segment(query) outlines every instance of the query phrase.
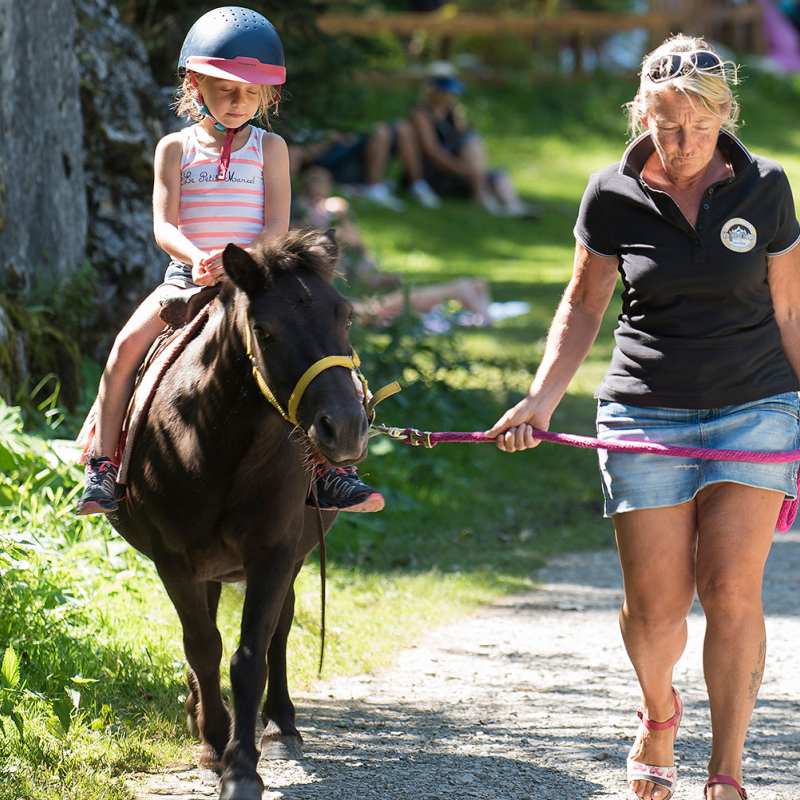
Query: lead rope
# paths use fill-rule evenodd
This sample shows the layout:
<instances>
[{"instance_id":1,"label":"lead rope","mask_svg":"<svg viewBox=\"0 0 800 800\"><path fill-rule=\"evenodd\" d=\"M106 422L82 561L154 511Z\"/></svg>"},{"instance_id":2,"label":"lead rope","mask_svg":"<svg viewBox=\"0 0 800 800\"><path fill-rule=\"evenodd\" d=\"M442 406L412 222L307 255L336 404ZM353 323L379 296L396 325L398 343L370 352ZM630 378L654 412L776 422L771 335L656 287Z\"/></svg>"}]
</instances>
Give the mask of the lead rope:
<instances>
[{"instance_id":1,"label":"lead rope","mask_svg":"<svg viewBox=\"0 0 800 800\"><path fill-rule=\"evenodd\" d=\"M774 463L787 463L800 460L800 450L782 451L752 451L700 448L665 445L654 442L641 442L626 440L602 440L597 438L533 429L534 439L584 448L601 449L618 452L660 454L669 456L747 462ZM372 425L370 436L384 434L393 439L417 446L431 448L440 443L485 443L495 441L481 432L429 432L411 428L403 428ZM800 501L800 475L798 473L797 494L794 500L784 499L776 525L778 532L787 532L796 518Z\"/></svg>"},{"instance_id":2,"label":"lead rope","mask_svg":"<svg viewBox=\"0 0 800 800\"><path fill-rule=\"evenodd\" d=\"M318 536L320 551L321 600L321 635L320 654L318 668L318 678L322 675L325 645L326 619L326 566L327 560L324 527L321 511L318 500L316 484L316 470L311 478L310 493L317 513L318 531Z\"/></svg>"}]
</instances>

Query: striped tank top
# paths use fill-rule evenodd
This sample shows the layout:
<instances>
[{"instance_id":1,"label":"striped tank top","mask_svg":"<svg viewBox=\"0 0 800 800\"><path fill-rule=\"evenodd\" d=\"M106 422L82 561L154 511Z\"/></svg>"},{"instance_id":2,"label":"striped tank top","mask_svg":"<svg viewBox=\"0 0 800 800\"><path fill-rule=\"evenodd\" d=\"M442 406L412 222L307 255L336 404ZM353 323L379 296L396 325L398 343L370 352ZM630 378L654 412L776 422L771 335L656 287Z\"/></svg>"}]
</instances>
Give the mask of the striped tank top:
<instances>
[{"instance_id":1,"label":"striped tank top","mask_svg":"<svg viewBox=\"0 0 800 800\"><path fill-rule=\"evenodd\" d=\"M246 145L232 153L227 176L222 182L217 180L219 153L204 149L197 140L196 125L186 129L181 165L181 182L178 229L198 248L205 251L222 249L230 242L243 246L249 244L264 225L263 130L252 125Z\"/></svg>"}]
</instances>

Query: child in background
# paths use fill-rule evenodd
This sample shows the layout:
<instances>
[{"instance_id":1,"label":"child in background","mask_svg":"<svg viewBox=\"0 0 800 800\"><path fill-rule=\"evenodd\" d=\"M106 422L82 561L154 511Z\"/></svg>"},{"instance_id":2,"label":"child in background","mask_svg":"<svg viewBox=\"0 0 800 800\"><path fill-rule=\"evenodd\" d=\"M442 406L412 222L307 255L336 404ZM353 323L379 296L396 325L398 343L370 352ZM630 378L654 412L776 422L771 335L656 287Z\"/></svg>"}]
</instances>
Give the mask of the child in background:
<instances>
[{"instance_id":1,"label":"child in background","mask_svg":"<svg viewBox=\"0 0 800 800\"><path fill-rule=\"evenodd\" d=\"M144 300L116 338L99 385L93 456L86 465L86 486L77 508L77 514L107 513L116 509L117 447L138 369L153 342L166 326L159 316L161 300L177 291L213 285L226 280L221 255L230 241L242 247L256 246L288 231L291 194L287 145L280 136L249 124L276 106L286 74L282 44L272 24L258 12L239 7L221 7L200 16L187 35L180 54L179 69L182 81L177 113L195 120L193 125L164 137L155 148L153 208L155 239L171 258L163 283ZM354 469L320 469L317 491L321 508L376 511L383 507L383 497L360 481Z\"/></svg>"}]
</instances>

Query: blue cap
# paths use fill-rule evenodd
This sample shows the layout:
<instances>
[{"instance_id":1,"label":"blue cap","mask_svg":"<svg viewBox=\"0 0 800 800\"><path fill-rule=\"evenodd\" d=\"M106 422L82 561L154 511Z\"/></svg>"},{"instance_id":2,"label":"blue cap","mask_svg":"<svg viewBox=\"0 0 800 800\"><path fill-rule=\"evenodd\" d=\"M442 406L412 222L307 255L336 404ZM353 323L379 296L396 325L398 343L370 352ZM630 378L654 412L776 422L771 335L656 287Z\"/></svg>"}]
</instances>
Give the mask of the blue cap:
<instances>
[{"instance_id":1,"label":"blue cap","mask_svg":"<svg viewBox=\"0 0 800 800\"><path fill-rule=\"evenodd\" d=\"M460 94L464 92L465 87L462 81L452 77L439 77L431 79L431 84L442 91L454 94Z\"/></svg>"}]
</instances>

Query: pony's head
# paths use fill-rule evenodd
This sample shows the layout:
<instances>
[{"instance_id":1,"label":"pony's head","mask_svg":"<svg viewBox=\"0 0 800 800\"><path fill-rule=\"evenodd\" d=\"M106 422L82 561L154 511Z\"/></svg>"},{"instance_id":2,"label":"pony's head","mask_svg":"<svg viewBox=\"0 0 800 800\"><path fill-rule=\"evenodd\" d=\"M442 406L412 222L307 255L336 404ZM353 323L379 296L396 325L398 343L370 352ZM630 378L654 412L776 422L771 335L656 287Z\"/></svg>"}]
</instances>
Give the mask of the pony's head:
<instances>
[{"instance_id":1,"label":"pony's head","mask_svg":"<svg viewBox=\"0 0 800 800\"><path fill-rule=\"evenodd\" d=\"M276 409L305 432L319 452L332 464L342 466L358 463L367 453L368 423L363 403L357 393L357 382L350 367L352 352L349 335L352 319L352 306L332 284L337 268L339 249L331 231L325 233L292 231L266 246L245 250L230 243L224 252L222 261L231 284L224 294L232 293L235 324L254 367L253 380Z\"/></svg>"}]
</instances>

